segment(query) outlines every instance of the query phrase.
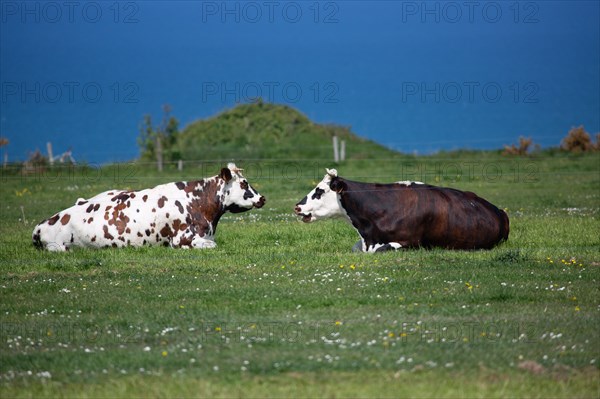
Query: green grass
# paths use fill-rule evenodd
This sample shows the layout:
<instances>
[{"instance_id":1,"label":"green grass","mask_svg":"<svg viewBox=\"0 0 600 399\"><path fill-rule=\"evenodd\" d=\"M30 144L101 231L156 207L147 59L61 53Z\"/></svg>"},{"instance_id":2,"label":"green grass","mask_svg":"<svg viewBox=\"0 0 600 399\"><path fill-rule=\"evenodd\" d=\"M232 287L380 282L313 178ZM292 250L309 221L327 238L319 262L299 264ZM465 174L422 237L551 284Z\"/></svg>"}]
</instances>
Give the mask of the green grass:
<instances>
[{"instance_id":1,"label":"green grass","mask_svg":"<svg viewBox=\"0 0 600 399\"><path fill-rule=\"evenodd\" d=\"M336 166L341 176L368 181L419 180L473 191L508 211L512 226L509 241L490 251L415 250L369 255L349 251L358 238L354 229L343 221L325 221L308 225L299 223L291 213L294 204L310 191L331 164L325 161L281 162L238 161L253 185L268 199L264 209L224 217L219 225L217 249L198 251L163 248L77 250L62 254L35 251L30 242L34 224L84 197L114 187L142 188L165 182L217 174L220 164L187 166L184 172L168 169L162 175L140 164L111 166L95 170L75 168L24 177L6 170L2 175L0 229L0 393L2 397L192 396L463 397L599 397L600 325L600 167L598 155L574 156L543 154L527 158L503 158L494 153L461 152L425 157L396 156L385 160L352 160Z\"/></svg>"}]
</instances>

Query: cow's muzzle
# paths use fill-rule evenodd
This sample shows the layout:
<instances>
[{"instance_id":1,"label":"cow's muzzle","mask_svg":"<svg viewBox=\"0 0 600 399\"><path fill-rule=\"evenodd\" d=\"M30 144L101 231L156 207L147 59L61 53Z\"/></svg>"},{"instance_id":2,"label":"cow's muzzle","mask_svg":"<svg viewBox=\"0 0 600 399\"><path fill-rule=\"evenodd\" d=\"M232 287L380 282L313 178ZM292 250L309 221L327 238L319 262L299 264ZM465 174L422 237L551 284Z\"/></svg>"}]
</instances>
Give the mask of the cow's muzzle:
<instances>
[{"instance_id":1,"label":"cow's muzzle","mask_svg":"<svg viewBox=\"0 0 600 399\"><path fill-rule=\"evenodd\" d=\"M311 213L306 214L301 212L303 211L301 209L298 205L296 205L294 210L296 214L297 215L302 217L302 221L305 223L308 223L312 221L313 220L312 215Z\"/></svg>"},{"instance_id":2,"label":"cow's muzzle","mask_svg":"<svg viewBox=\"0 0 600 399\"><path fill-rule=\"evenodd\" d=\"M265 197L263 196L261 196L258 202L257 202L252 205L256 208L261 208L265 205L266 201Z\"/></svg>"}]
</instances>

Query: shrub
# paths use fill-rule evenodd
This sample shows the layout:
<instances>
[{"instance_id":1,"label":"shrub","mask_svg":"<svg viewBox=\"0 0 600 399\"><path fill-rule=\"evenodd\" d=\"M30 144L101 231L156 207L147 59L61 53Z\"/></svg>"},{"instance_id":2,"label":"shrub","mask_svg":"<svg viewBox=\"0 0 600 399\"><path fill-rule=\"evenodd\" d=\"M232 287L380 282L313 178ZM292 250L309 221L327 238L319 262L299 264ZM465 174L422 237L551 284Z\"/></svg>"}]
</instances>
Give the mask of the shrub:
<instances>
[{"instance_id":1,"label":"shrub","mask_svg":"<svg viewBox=\"0 0 600 399\"><path fill-rule=\"evenodd\" d=\"M520 135L519 140L518 148L515 144L509 146L505 145L502 154L505 155L526 155L528 154L533 143L533 140L530 138L526 138Z\"/></svg>"},{"instance_id":2,"label":"shrub","mask_svg":"<svg viewBox=\"0 0 600 399\"><path fill-rule=\"evenodd\" d=\"M576 153L587 152L597 150L599 145L598 142L599 134L596 135L597 142L594 144L589 134L585 130L583 126L573 127L568 133L566 137L562 139L561 145L561 149L571 152Z\"/></svg>"}]
</instances>

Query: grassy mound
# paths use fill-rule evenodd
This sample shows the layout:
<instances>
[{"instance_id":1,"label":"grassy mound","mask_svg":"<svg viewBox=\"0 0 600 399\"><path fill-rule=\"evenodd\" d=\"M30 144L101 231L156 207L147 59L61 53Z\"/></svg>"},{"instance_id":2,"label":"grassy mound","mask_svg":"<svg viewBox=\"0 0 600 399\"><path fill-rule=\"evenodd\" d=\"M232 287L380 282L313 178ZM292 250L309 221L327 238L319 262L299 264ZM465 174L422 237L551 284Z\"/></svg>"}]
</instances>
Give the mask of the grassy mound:
<instances>
[{"instance_id":1,"label":"grassy mound","mask_svg":"<svg viewBox=\"0 0 600 399\"><path fill-rule=\"evenodd\" d=\"M336 135L347 143L347 159L356 159L376 157L389 157L397 153L371 141L357 136L347 127L336 125L314 123L307 117L291 107L261 102L243 104L210 118L196 121L187 126L179 136L176 145L184 160L198 160L239 158L252 159L262 158L277 159L333 159L332 136Z\"/></svg>"}]
</instances>

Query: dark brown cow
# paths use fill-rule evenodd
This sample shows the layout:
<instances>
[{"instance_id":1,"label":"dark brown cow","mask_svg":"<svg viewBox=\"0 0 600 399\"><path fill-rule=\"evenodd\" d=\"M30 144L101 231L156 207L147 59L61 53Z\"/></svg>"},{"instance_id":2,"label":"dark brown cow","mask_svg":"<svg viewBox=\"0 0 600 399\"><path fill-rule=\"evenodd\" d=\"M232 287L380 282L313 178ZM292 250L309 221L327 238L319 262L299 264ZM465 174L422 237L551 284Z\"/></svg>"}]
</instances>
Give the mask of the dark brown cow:
<instances>
[{"instance_id":1,"label":"dark brown cow","mask_svg":"<svg viewBox=\"0 0 600 399\"><path fill-rule=\"evenodd\" d=\"M374 252L401 248L438 247L453 249L488 249L507 239L509 234L509 221L506 213L484 199L471 192L465 192L450 188L439 187L416 182L399 182L391 184L361 183L338 177L335 169L327 169L327 173L319 185L296 205L295 212L307 223L321 218L334 217L346 217L359 233L361 240L353 249L365 252Z\"/></svg>"}]
</instances>

